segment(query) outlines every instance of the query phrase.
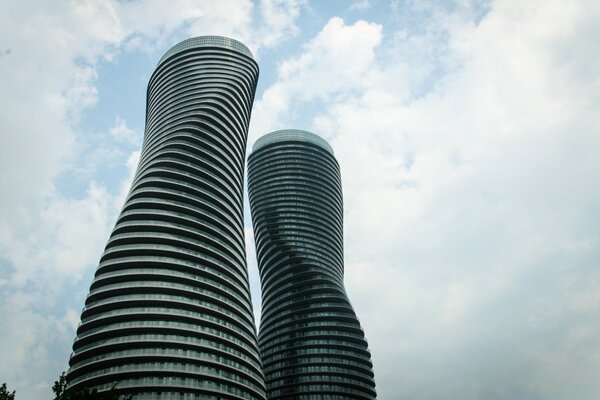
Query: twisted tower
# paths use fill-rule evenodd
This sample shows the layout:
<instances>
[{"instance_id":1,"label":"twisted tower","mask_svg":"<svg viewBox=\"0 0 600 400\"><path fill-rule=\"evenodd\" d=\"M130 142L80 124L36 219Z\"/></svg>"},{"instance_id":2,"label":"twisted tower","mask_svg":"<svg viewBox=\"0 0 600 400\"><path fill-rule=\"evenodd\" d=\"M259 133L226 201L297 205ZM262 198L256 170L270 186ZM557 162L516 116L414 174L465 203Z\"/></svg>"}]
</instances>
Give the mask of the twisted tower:
<instances>
[{"instance_id":1,"label":"twisted tower","mask_svg":"<svg viewBox=\"0 0 600 400\"><path fill-rule=\"evenodd\" d=\"M242 198L246 137L258 76L258 67L249 50L242 43L223 37L205 36L186 40L172 47L161 59L148 84L145 137L140 161L131 189L102 256L82 312L67 377L70 387L107 389L117 382L119 393L135 393L135 399L265 399L265 391L254 325L245 257Z\"/></svg>"},{"instance_id":2,"label":"twisted tower","mask_svg":"<svg viewBox=\"0 0 600 400\"><path fill-rule=\"evenodd\" d=\"M259 341L269 399L372 399L376 397L374 378L369 352L363 331L346 295L343 282L343 202L339 167L329 144L317 135L299 130L284 130L270 133L260 138L255 144L248 161L248 188L262 289L262 314Z\"/></svg>"}]
</instances>

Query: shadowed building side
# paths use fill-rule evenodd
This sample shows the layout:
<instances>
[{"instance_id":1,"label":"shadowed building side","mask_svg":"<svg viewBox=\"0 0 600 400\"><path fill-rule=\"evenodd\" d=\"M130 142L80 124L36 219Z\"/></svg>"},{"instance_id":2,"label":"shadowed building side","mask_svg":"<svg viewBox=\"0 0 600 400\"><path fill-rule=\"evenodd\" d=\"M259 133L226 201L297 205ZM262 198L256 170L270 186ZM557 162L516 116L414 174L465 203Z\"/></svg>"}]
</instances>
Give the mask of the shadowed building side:
<instances>
[{"instance_id":1,"label":"shadowed building side","mask_svg":"<svg viewBox=\"0 0 600 400\"><path fill-rule=\"evenodd\" d=\"M67 377L71 389L88 387L106 390L116 383L119 393L135 393L135 399L265 399L265 389L250 298L243 230L243 184L245 151L248 127L258 76L258 67L250 52L243 44L228 38L205 36L186 40L171 48L161 59L148 84L145 135L140 162L130 191L102 256L81 316Z\"/></svg>"},{"instance_id":2,"label":"shadowed building side","mask_svg":"<svg viewBox=\"0 0 600 400\"><path fill-rule=\"evenodd\" d=\"M328 143L317 135L299 130L282 130L265 135L256 142L248 161L248 188L262 289L262 314L259 340L267 389L267 399L376 399L374 377L369 349L362 329L345 291L343 281L343 204L339 166Z\"/></svg>"}]
</instances>

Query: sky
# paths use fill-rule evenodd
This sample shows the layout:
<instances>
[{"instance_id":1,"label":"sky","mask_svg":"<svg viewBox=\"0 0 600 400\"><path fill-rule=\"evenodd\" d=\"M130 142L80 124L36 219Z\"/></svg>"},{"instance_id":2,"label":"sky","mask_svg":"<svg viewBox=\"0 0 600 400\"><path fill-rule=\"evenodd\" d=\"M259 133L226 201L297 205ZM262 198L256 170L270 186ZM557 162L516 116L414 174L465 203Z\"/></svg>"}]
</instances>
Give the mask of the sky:
<instances>
[{"instance_id":1,"label":"sky","mask_svg":"<svg viewBox=\"0 0 600 400\"><path fill-rule=\"evenodd\" d=\"M18 1L0 0L0 317L0 380L17 392L17 400L51 399L51 385L67 364L83 303L102 251L121 208L139 158L144 129L146 84L161 55L172 45L191 36L210 34L231 36L249 45L261 69L248 140L248 149L260 135L277 129L296 128L315 132L330 141L341 167L345 206L345 286L370 344L379 399L457 399L591 400L600 398L600 101L600 5L597 0L466 0L252 1L246 0ZM260 294L249 213L246 208L247 249L255 315L260 316Z\"/></svg>"}]
</instances>

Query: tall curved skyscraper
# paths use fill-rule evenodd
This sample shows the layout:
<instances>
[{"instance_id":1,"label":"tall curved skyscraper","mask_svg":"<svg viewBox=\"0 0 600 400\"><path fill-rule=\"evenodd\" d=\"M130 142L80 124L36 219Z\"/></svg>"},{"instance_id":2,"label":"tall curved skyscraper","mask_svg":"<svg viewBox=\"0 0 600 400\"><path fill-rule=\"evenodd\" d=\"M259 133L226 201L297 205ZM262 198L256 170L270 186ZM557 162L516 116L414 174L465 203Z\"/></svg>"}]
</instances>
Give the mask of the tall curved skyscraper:
<instances>
[{"instance_id":1,"label":"tall curved skyscraper","mask_svg":"<svg viewBox=\"0 0 600 400\"><path fill-rule=\"evenodd\" d=\"M161 59L148 84L145 136L139 165L130 191L102 256L83 309L73 348L67 380L72 389L87 387L105 390L117 383L119 393L134 393L137 399L265 399L265 389L250 298L244 241L243 218L243 181L247 132L258 76L258 67L249 50L242 43L223 37L205 36L186 40L172 47Z\"/></svg>"},{"instance_id":2,"label":"tall curved skyscraper","mask_svg":"<svg viewBox=\"0 0 600 400\"><path fill-rule=\"evenodd\" d=\"M374 399L376 395L370 352L362 329L345 292L343 281L343 204L340 171L332 149L327 142L315 134L298 130L283 130L270 133L257 140L248 161L248 188L262 289L262 314L259 340L267 389L267 399L309 399L313 400L356 399Z\"/></svg>"}]
</instances>

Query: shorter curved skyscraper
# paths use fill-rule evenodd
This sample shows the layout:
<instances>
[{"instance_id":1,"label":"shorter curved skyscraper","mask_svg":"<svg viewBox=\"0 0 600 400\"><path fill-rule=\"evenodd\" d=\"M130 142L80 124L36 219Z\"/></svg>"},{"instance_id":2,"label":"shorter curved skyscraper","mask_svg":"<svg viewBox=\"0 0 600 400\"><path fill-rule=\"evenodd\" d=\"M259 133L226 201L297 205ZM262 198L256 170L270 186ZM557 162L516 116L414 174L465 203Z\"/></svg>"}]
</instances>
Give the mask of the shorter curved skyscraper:
<instances>
[{"instance_id":1,"label":"shorter curved skyscraper","mask_svg":"<svg viewBox=\"0 0 600 400\"><path fill-rule=\"evenodd\" d=\"M376 395L370 352L362 329L345 291L343 281L343 204L339 166L330 145L317 135L301 130L282 130L267 134L256 142L248 161L248 187L263 296L261 325L259 340L267 389L267 399L374 399Z\"/></svg>"}]
</instances>

